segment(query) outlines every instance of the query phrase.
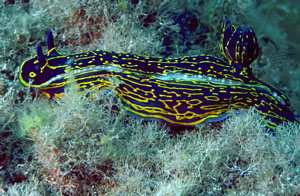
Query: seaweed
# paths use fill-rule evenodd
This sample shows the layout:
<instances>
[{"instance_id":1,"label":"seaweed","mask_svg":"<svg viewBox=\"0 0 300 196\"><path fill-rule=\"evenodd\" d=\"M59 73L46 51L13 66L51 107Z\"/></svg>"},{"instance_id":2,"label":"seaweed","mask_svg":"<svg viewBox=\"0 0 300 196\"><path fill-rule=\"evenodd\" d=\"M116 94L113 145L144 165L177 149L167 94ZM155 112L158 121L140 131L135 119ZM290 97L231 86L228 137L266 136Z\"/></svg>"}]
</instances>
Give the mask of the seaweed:
<instances>
[{"instance_id":1,"label":"seaweed","mask_svg":"<svg viewBox=\"0 0 300 196\"><path fill-rule=\"evenodd\" d=\"M171 31L181 38L179 23L174 25L174 17L188 11L199 14L197 19L206 29L201 35L205 36L205 42L184 42L189 43L175 46L171 56L199 53L199 51L220 56L219 45L221 22L226 14L235 23L253 24L257 33L273 40L281 57L274 58L274 44L268 43L263 46L262 66L255 62L256 73L260 73L262 80L270 81L283 90L292 94L292 106L297 110L299 91L299 60L292 59L284 41L288 40L288 48L293 41L285 34L286 29L279 24L281 15L273 17L276 13L262 13L271 6L278 6L279 0L271 5L266 1L204 1L160 1L156 0L138 1L97 0L75 1L43 1L31 0L26 3L20 0L0 2L0 71L0 194L7 195L135 195L209 195L235 194L295 195L300 193L299 164L300 155L299 146L299 127L284 125L277 127L276 136L268 135L262 126L263 118L252 110L242 111L223 122L218 126L200 125L190 130L181 127L180 134L170 134L171 130L163 124L143 121L126 115L124 111L116 109L113 96L93 93L96 97L92 99L79 93L71 86L62 99L48 102L38 92L34 93L23 87L16 78L16 71L21 61L35 53L37 44L46 45L43 41L48 29L52 30L57 38L60 51L71 52L89 49L102 49L151 55L160 55L167 51L163 44L167 32ZM277 73L270 74L270 70L284 70L283 65L291 64L294 71L288 68L286 73ZM145 18L156 12L154 19L144 26ZM284 11L293 11L289 5ZM281 77L272 80L275 74Z\"/></svg>"}]
</instances>

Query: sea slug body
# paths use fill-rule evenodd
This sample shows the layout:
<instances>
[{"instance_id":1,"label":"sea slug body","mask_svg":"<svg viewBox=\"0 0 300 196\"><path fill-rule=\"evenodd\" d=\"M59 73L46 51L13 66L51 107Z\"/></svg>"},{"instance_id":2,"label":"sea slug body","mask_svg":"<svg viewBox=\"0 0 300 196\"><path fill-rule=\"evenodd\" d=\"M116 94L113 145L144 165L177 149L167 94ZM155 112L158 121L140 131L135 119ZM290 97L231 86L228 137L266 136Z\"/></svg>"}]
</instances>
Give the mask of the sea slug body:
<instances>
[{"instance_id":1,"label":"sea slug body","mask_svg":"<svg viewBox=\"0 0 300 196\"><path fill-rule=\"evenodd\" d=\"M99 50L63 55L56 50L52 34L49 30L47 42L48 52L45 56L40 46L37 47L37 55L23 62L20 67L19 78L22 84L33 89L39 89L50 98L58 98L63 95L65 86L70 82L69 77L72 75L80 89L85 90L96 88L100 91L112 88L110 77L119 81L114 91L130 114L152 120L161 120L168 123L190 126L200 123L220 121L227 117L231 108L236 109L253 107L265 117L266 127L273 128L282 123L294 123L299 124L293 113L289 110L289 99L279 91L255 77L249 65L258 57L259 48L256 36L252 28L241 26L237 28L232 25L227 17L223 26L221 49L226 61L207 55L188 56L176 58L161 58Z\"/></svg>"}]
</instances>

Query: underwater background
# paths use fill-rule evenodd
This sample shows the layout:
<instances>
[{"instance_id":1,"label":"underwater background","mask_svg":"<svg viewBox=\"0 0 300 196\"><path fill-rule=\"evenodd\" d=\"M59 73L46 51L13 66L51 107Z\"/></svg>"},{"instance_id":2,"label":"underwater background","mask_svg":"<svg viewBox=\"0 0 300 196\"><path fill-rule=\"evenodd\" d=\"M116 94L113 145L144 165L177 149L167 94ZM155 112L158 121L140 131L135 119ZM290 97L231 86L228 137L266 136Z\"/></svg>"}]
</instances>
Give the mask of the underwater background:
<instances>
[{"instance_id":1,"label":"underwater background","mask_svg":"<svg viewBox=\"0 0 300 196\"><path fill-rule=\"evenodd\" d=\"M119 103L114 102L114 95L99 94L95 99L90 99L77 92L75 85L70 85L66 90L64 97L58 100L49 100L38 92L32 92L21 84L18 78L18 69L23 61L35 55L37 43L46 48L47 29L52 31L57 49L64 54L98 49L154 56L175 57L192 55L209 54L223 59L220 49L221 27L226 15L234 25L249 25L254 29L261 48L261 54L257 60L251 64L255 76L284 93L291 101L291 110L299 120L300 112L300 47L299 5L297 1L269 0L96 0L79 1L75 0L2 0L0 4L0 189L0 195L155 195L159 196L176 195L300 195L300 140L299 125L281 125L276 130L276 135L267 134L263 124L263 117L252 109L235 114L223 122L210 124L200 124L193 128L168 126L157 122L145 122L138 118L127 115L126 111L118 110Z\"/></svg>"}]
</instances>

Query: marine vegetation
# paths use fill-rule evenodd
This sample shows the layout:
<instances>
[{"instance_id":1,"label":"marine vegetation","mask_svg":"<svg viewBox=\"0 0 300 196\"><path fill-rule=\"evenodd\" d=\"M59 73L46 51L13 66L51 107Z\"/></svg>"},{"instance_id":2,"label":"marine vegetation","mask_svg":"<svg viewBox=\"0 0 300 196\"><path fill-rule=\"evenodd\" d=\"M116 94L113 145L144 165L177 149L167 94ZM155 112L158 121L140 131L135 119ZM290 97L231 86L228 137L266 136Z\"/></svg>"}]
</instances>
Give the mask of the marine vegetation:
<instances>
[{"instance_id":1,"label":"marine vegetation","mask_svg":"<svg viewBox=\"0 0 300 196\"><path fill-rule=\"evenodd\" d=\"M300 67L299 59L293 56L297 40L291 40L290 32L298 36L298 28L285 28L284 22L288 18L292 27L299 23L297 12L290 12L294 6L292 2L235 0L69 0L60 1L19 0L2 0L0 6L0 195L69 196L86 195L135 196L252 195L300 195L300 129L299 125ZM237 27L242 24L251 24L251 28L246 26Z\"/></svg>"}]
</instances>

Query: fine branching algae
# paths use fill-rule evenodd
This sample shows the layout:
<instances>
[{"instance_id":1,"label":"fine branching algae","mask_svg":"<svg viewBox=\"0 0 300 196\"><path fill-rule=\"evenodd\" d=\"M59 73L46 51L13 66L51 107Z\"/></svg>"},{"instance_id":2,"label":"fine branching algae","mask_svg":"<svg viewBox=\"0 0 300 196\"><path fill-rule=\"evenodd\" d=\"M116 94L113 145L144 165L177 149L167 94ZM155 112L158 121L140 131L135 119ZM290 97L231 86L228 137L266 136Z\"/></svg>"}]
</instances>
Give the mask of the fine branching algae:
<instances>
[{"instance_id":1,"label":"fine branching algae","mask_svg":"<svg viewBox=\"0 0 300 196\"><path fill-rule=\"evenodd\" d=\"M0 6L0 195L56 196L99 195L122 196L137 196L252 195L300 195L300 163L299 90L299 59L293 57L297 41L291 37L299 35L297 28L285 28L290 25L300 23L292 2L235 0L86 0L43 1L37 0L2 0Z\"/></svg>"}]
</instances>

